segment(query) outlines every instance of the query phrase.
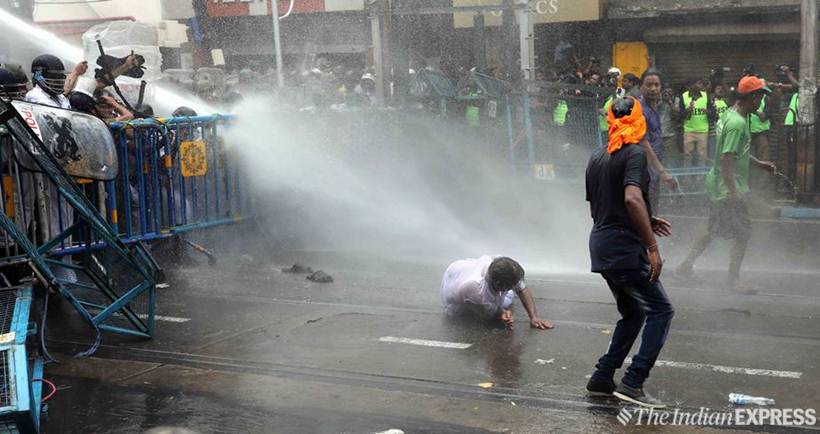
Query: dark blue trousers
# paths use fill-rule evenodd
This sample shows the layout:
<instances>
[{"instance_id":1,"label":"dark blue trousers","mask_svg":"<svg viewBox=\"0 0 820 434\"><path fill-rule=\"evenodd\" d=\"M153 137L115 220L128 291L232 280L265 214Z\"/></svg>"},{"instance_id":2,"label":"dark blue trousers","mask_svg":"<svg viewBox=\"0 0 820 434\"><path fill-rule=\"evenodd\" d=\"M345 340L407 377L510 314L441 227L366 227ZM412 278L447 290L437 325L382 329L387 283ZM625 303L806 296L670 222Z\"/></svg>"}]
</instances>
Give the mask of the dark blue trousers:
<instances>
[{"instance_id":1,"label":"dark blue trousers","mask_svg":"<svg viewBox=\"0 0 820 434\"><path fill-rule=\"evenodd\" d=\"M642 328L641 343L637 353L634 357L622 380L623 384L636 388L642 387L657 359L667 337L674 311L661 282L650 283L647 270L614 270L601 273L615 298L621 318L616 324L607 353L598 360L594 377L601 379L612 379L616 370L621 368Z\"/></svg>"}]
</instances>

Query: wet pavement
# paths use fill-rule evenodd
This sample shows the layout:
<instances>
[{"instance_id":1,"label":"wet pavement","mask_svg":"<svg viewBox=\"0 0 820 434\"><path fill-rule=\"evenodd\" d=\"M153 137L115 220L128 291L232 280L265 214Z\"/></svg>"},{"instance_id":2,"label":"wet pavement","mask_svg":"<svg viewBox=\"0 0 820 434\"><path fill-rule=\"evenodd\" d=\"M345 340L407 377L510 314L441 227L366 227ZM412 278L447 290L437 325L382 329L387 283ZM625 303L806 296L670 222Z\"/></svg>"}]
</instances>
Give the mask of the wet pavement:
<instances>
[{"instance_id":1,"label":"wet pavement","mask_svg":"<svg viewBox=\"0 0 820 434\"><path fill-rule=\"evenodd\" d=\"M332 252L286 252L271 258L235 254L221 257L217 266L187 265L167 268L169 288L159 289L156 339L143 341L106 334L99 352L92 359L76 360L64 355L92 338L65 306L52 315L50 331L49 346L63 363L47 367L46 373L61 389L50 403L45 432L142 432L158 426L179 426L200 432L373 433L397 428L405 432L629 432L647 427L623 427L615 417L621 408L617 402L587 399L583 388L596 360L605 349L618 314L603 280L592 274L527 274L541 315L557 324L553 331L531 330L519 302L515 304L516 328L510 332L492 324L447 320L440 312L437 288L446 262L396 260L364 254ZM646 387L673 407L689 410L701 407L728 411L727 393L738 392L774 398L778 407L820 408L820 335L818 273L811 271L780 273L743 270L760 294L738 296L716 285L663 279L677 310L668 341ZM333 274L334 283L311 283L303 275L280 272L297 261ZM699 271L706 282L719 280L723 270ZM691 427L666 428L670 432L691 432ZM467 348L444 348L440 343L455 343Z\"/></svg>"}]
</instances>

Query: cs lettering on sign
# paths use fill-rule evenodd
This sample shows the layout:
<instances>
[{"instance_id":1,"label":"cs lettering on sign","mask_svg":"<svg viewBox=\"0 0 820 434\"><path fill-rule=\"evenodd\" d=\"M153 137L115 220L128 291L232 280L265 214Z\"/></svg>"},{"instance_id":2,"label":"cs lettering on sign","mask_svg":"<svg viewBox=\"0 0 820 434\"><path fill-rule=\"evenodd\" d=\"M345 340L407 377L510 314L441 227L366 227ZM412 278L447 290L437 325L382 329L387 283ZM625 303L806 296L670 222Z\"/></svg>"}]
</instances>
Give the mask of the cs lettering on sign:
<instances>
[{"instance_id":1,"label":"cs lettering on sign","mask_svg":"<svg viewBox=\"0 0 820 434\"><path fill-rule=\"evenodd\" d=\"M549 14L553 15L558 13L559 7L559 0L538 0L535 4L535 10L537 14L544 15Z\"/></svg>"},{"instance_id":2,"label":"cs lettering on sign","mask_svg":"<svg viewBox=\"0 0 820 434\"><path fill-rule=\"evenodd\" d=\"M535 4L535 12L540 15L546 15L548 14L553 15L558 13L559 9L559 0L538 0ZM502 16L502 11L495 10L491 12L491 14L498 17ZM213 0L216 2L217 0Z\"/></svg>"}]
</instances>

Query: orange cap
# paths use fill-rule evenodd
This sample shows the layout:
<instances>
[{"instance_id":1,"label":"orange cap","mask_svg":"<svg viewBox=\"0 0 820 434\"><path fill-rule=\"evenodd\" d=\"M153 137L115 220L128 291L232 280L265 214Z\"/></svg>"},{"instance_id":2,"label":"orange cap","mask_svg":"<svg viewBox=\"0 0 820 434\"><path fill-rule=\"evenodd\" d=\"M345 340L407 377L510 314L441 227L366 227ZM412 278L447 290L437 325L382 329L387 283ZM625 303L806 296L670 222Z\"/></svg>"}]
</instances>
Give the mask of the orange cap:
<instances>
[{"instance_id":1,"label":"orange cap","mask_svg":"<svg viewBox=\"0 0 820 434\"><path fill-rule=\"evenodd\" d=\"M741 79L738 84L737 88L738 94L746 94L754 92L763 89L766 93L770 93L771 89L767 87L765 81L755 76L746 76Z\"/></svg>"}]
</instances>

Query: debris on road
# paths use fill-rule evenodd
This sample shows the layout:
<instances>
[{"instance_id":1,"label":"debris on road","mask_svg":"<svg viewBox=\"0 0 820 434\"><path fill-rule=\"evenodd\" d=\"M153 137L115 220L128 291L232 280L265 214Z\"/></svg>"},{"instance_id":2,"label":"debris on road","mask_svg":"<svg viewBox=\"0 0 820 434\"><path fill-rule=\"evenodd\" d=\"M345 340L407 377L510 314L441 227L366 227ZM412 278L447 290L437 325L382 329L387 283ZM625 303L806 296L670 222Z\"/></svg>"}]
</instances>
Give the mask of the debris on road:
<instances>
[{"instance_id":1,"label":"debris on road","mask_svg":"<svg viewBox=\"0 0 820 434\"><path fill-rule=\"evenodd\" d=\"M156 285L157 290L158 289L165 289L170 287L170 284L166 283L160 283Z\"/></svg>"},{"instance_id":2,"label":"debris on road","mask_svg":"<svg viewBox=\"0 0 820 434\"><path fill-rule=\"evenodd\" d=\"M729 393L729 399L730 403L738 405L742 405L753 404L762 406L766 406L775 405L775 400L770 398L762 397L758 397L737 393Z\"/></svg>"},{"instance_id":3,"label":"debris on road","mask_svg":"<svg viewBox=\"0 0 820 434\"><path fill-rule=\"evenodd\" d=\"M305 324L310 324L315 323L323 319L323 317L321 317L314 319L310 319L305 322Z\"/></svg>"},{"instance_id":4,"label":"debris on road","mask_svg":"<svg viewBox=\"0 0 820 434\"><path fill-rule=\"evenodd\" d=\"M601 333L606 335L610 335L612 334L612 330L610 329L603 329L602 328Z\"/></svg>"},{"instance_id":5,"label":"debris on road","mask_svg":"<svg viewBox=\"0 0 820 434\"><path fill-rule=\"evenodd\" d=\"M478 386L485 389L488 389L494 386L494 383L490 382L487 382L483 383L479 383Z\"/></svg>"},{"instance_id":6,"label":"debris on road","mask_svg":"<svg viewBox=\"0 0 820 434\"><path fill-rule=\"evenodd\" d=\"M333 282L333 277L324 272L319 270L307 276L308 280L320 283L329 283Z\"/></svg>"},{"instance_id":7,"label":"debris on road","mask_svg":"<svg viewBox=\"0 0 820 434\"><path fill-rule=\"evenodd\" d=\"M537 359L533 362L540 365L552 364L555 360L556 359L552 358L547 360L543 359Z\"/></svg>"},{"instance_id":8,"label":"debris on road","mask_svg":"<svg viewBox=\"0 0 820 434\"><path fill-rule=\"evenodd\" d=\"M310 266L306 266L298 262L296 262L292 267L280 269L284 273L307 274L315 272Z\"/></svg>"}]
</instances>

